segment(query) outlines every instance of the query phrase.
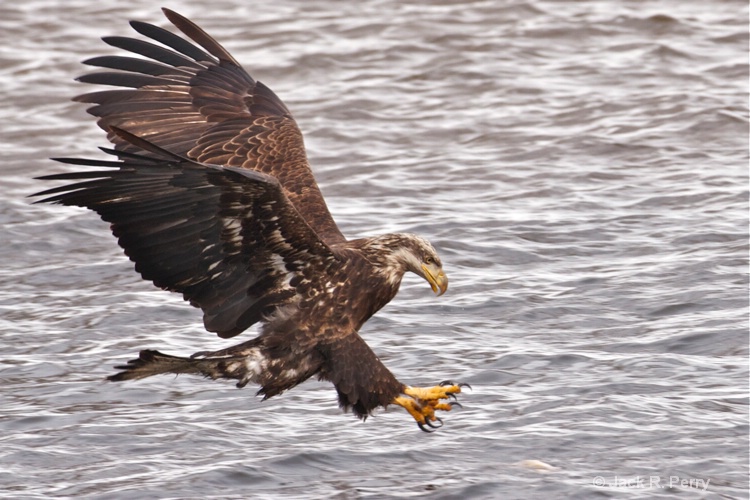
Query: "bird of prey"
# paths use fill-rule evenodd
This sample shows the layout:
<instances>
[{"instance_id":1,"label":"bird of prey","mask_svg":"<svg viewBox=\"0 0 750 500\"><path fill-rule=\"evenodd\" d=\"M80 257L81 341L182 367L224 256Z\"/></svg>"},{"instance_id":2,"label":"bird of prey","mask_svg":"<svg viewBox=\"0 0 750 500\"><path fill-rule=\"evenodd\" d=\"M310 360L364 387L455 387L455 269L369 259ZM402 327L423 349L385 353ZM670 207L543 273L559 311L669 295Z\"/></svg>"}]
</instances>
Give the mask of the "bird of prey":
<instances>
[{"instance_id":1,"label":"bird of prey","mask_svg":"<svg viewBox=\"0 0 750 500\"><path fill-rule=\"evenodd\" d=\"M258 393L268 399L314 376L334 383L340 406L364 420L376 407L402 406L427 433L443 424L436 411L448 411L458 404L455 397L466 385L447 381L425 389L399 382L357 333L365 322L395 296L407 270L425 279L438 296L445 292L449 283L437 252L426 239L412 234L392 234L348 240L340 231L329 212L309 166L299 128L287 107L268 87L253 79L220 44L189 19L163 8L166 16L189 40L152 24L133 21L131 27L152 41L123 37L103 37L107 44L144 57L104 56L86 60L86 64L106 69L79 77L82 82L119 87L80 95L75 100L94 105L87 110L96 117L115 149L100 148L113 160L58 158L63 163L103 168L41 177L76 182L37 193L47 202L90 208L111 225L111 230L141 276L163 289L179 293L202 312L205 329L230 339L259 322L257 337L221 350L178 357L146 349L108 378L112 381L138 379L158 374L197 374L213 379L234 379L238 388L251 382L260 386Z\"/></svg>"}]
</instances>

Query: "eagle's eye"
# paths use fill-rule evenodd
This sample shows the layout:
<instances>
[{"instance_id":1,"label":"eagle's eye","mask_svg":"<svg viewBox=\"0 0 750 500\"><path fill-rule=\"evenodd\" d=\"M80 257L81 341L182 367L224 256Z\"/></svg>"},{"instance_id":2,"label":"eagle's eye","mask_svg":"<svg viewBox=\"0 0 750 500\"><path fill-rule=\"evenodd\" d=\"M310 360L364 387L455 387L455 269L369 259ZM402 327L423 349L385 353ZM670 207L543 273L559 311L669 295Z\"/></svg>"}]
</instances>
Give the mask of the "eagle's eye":
<instances>
[{"instance_id":1,"label":"eagle's eye","mask_svg":"<svg viewBox=\"0 0 750 500\"><path fill-rule=\"evenodd\" d=\"M431 265L434 263L434 259L430 256L426 256L424 259L425 264L430 265Z\"/></svg>"}]
</instances>

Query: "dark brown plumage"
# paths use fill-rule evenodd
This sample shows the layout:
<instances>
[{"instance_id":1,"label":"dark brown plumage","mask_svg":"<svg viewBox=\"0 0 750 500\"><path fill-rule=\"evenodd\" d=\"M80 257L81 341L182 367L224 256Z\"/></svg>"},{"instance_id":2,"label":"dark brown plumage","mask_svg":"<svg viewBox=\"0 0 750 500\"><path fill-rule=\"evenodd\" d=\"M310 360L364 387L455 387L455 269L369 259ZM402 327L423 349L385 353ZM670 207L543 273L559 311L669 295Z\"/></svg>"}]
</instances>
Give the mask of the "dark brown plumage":
<instances>
[{"instance_id":1,"label":"dark brown plumage","mask_svg":"<svg viewBox=\"0 0 750 500\"><path fill-rule=\"evenodd\" d=\"M186 359L146 350L109 379L115 381L140 378L162 373L193 373L212 378L236 379L239 388L253 381L267 399L313 376L333 382L341 405L364 419L374 408L395 404L405 407L423 429L438 420L433 411L452 408L441 401L460 391L460 385L448 384L428 389L413 388L398 381L357 334L361 326L396 295L404 273L409 270L425 278L440 295L448 286L436 251L425 239L409 234L393 234L347 241L333 221L308 164L300 131L287 108L269 88L251 78L226 50L192 22L164 8L168 19L201 47L154 25L131 21L132 28L164 46L124 37L104 37L106 43L146 57L101 56L85 63L114 70L84 75L80 81L127 88L87 93L75 99L95 105L89 108L116 148L103 150L118 160L58 159L65 163L106 168L45 176L49 179L78 181L39 193L48 202L85 207L95 211L110 224L112 231L142 277L163 289L181 293L193 306L203 309L205 328L224 338L234 337L256 323L262 324L257 338L216 352L203 352Z\"/></svg>"}]
</instances>

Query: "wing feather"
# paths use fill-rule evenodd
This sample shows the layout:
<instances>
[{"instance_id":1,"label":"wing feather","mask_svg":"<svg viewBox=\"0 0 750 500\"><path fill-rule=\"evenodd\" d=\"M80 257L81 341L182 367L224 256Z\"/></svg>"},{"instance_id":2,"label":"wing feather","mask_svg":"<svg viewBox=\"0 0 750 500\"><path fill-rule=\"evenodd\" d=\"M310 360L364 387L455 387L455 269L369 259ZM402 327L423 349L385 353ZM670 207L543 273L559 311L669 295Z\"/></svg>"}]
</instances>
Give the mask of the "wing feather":
<instances>
[{"instance_id":1,"label":"wing feather","mask_svg":"<svg viewBox=\"0 0 750 500\"><path fill-rule=\"evenodd\" d=\"M180 70L179 68L143 59L119 56L99 56L83 61L83 64L99 67L139 73L147 75L158 76L165 74L169 74L173 80L179 79L179 72L185 76L184 83L188 83L191 76L190 72L186 70Z\"/></svg>"},{"instance_id":2,"label":"wing feather","mask_svg":"<svg viewBox=\"0 0 750 500\"><path fill-rule=\"evenodd\" d=\"M143 35L167 46L184 55L197 61L204 61L209 62L213 61L211 56L180 37L162 28L146 23L138 21L131 21L130 24L134 30ZM165 13L169 19L169 15L166 10Z\"/></svg>"},{"instance_id":3,"label":"wing feather","mask_svg":"<svg viewBox=\"0 0 750 500\"><path fill-rule=\"evenodd\" d=\"M308 164L301 132L286 106L268 87L254 80L224 48L197 25L169 9L163 9L166 16L178 29L196 44L162 28L135 20L130 24L137 32L162 45L142 40L119 36L102 38L108 45L145 57L100 56L87 60L85 64L109 70L96 72L80 77L81 82L122 88L89 93L76 97L77 101L93 104L87 111L98 118L98 123L105 131L117 150L138 152L138 148L109 129L116 127L125 129L179 155L204 163L252 169L275 177L289 200L321 239L332 246L346 241L333 220Z\"/></svg>"},{"instance_id":4,"label":"wing feather","mask_svg":"<svg viewBox=\"0 0 750 500\"><path fill-rule=\"evenodd\" d=\"M101 38L105 43L113 47L123 49L163 63L167 65L179 68L184 67L196 69L200 69L201 65L196 62L201 59L193 59L190 55L171 51L152 43L127 37L117 36L109 36ZM212 60L210 57L205 60Z\"/></svg>"},{"instance_id":5,"label":"wing feather","mask_svg":"<svg viewBox=\"0 0 750 500\"><path fill-rule=\"evenodd\" d=\"M317 235L288 199L277 180L265 174L238 168L205 165L173 154L123 131L115 130L119 137L151 155L104 150L120 157L120 161L61 159L65 163L109 168L105 170L49 175L42 179L82 181L37 193L48 197L39 201L84 207L94 210L111 225L112 231L140 274L160 288L181 293L193 305L203 309L205 327L225 338L236 335L273 312L277 307L294 302L303 293L303 273L320 273L323 277L338 261L338 257Z\"/></svg>"}]
</instances>

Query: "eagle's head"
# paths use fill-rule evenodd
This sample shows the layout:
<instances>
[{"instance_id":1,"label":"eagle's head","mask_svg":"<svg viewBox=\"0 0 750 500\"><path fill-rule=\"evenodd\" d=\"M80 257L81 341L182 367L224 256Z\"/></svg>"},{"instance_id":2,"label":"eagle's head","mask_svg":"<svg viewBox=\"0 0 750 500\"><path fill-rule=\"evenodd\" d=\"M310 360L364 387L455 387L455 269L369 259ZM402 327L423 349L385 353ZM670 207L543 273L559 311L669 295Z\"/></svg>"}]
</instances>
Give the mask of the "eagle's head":
<instances>
[{"instance_id":1,"label":"eagle's head","mask_svg":"<svg viewBox=\"0 0 750 500\"><path fill-rule=\"evenodd\" d=\"M399 283L405 272L410 271L425 279L430 285L433 291L439 296L445 293L448 287L448 279L442 268L442 263L434 247L425 238L409 233L397 233L383 235L369 240L366 247L373 252L368 252L371 259L387 276L389 281L393 283Z\"/></svg>"}]
</instances>

